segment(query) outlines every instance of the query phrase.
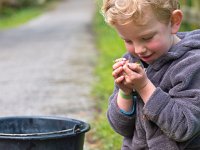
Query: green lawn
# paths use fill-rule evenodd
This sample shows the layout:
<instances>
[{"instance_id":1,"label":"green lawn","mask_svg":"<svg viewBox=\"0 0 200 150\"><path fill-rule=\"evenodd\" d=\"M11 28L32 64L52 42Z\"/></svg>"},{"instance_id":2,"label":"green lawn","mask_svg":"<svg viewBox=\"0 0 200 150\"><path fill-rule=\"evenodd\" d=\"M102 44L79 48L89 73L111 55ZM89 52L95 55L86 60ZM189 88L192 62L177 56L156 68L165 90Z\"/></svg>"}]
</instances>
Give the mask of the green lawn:
<instances>
[{"instance_id":1,"label":"green lawn","mask_svg":"<svg viewBox=\"0 0 200 150\"><path fill-rule=\"evenodd\" d=\"M117 35L115 31L110 27L106 25L103 19L103 18L99 12L97 12L97 13L94 20L94 28L96 39L96 44L99 51L99 55L98 64L95 73L98 78L98 80L97 84L95 84L93 88L93 92L97 102L97 108L99 111L100 115L97 116L97 118L92 125L92 129L93 135L96 140L96 141L101 142L96 149L92 149L95 150L119 150L121 145L122 137L117 134L113 131L108 123L106 116L106 111L108 104L108 99L113 89L113 79L111 74L112 72L112 66L113 62L116 58L121 57L125 50L123 42Z\"/></svg>"},{"instance_id":2,"label":"green lawn","mask_svg":"<svg viewBox=\"0 0 200 150\"><path fill-rule=\"evenodd\" d=\"M37 16L42 13L42 9L36 8L29 8L25 9L16 11L16 13L7 17L4 17L0 18L0 29L5 29L19 26L20 25Z\"/></svg>"}]
</instances>

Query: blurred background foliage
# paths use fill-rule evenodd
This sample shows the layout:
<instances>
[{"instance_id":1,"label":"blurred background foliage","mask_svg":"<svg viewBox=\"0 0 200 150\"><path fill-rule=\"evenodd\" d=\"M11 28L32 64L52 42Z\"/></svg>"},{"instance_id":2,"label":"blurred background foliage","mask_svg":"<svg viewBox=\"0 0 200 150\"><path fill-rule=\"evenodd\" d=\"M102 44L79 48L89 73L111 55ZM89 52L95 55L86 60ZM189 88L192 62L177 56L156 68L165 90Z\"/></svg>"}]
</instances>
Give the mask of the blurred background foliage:
<instances>
[{"instance_id":1,"label":"blurred background foliage","mask_svg":"<svg viewBox=\"0 0 200 150\"><path fill-rule=\"evenodd\" d=\"M36 17L46 11L54 8L59 1L62 1L60 0L0 0L0 30L4 30L10 28L16 27L23 24L32 19Z\"/></svg>"},{"instance_id":2,"label":"blurred background foliage","mask_svg":"<svg viewBox=\"0 0 200 150\"><path fill-rule=\"evenodd\" d=\"M25 7L30 6L37 5L41 5L51 0L0 0L0 8L10 7L15 8Z\"/></svg>"},{"instance_id":3,"label":"blurred background foliage","mask_svg":"<svg viewBox=\"0 0 200 150\"><path fill-rule=\"evenodd\" d=\"M6 17L11 15L17 11L17 10L22 9L29 7L32 7L41 6L50 1L53 1L51 0L0 0L0 17Z\"/></svg>"},{"instance_id":4,"label":"blurred background foliage","mask_svg":"<svg viewBox=\"0 0 200 150\"><path fill-rule=\"evenodd\" d=\"M199 10L200 12L200 1L198 0L180 0L181 11L182 9L184 13L184 15L181 31L188 30L192 30L196 29L200 27L200 15Z\"/></svg>"}]
</instances>

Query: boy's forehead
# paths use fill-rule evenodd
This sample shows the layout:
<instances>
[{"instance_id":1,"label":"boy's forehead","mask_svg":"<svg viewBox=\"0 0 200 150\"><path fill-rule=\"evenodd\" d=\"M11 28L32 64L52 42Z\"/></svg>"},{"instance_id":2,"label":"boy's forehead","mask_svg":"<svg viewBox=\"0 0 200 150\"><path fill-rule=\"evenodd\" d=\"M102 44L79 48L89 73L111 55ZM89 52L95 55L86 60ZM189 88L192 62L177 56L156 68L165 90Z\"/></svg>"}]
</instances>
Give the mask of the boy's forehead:
<instances>
[{"instance_id":1,"label":"boy's forehead","mask_svg":"<svg viewBox=\"0 0 200 150\"><path fill-rule=\"evenodd\" d=\"M147 8L145 12L146 13L143 13L142 17L137 19L138 20L134 20L124 25L117 25L115 26L118 31L122 33L121 35L126 34L126 35L129 34L130 31L134 31L135 33L135 34L139 35L143 35L147 34L151 32L154 32L155 28L155 25L156 27L158 23L160 23L156 16L155 15L151 8Z\"/></svg>"},{"instance_id":2,"label":"boy's forehead","mask_svg":"<svg viewBox=\"0 0 200 150\"><path fill-rule=\"evenodd\" d=\"M139 26L144 26L144 27L149 25L150 24L154 21L157 21L157 18L153 11L150 7L146 7L145 10L145 12L144 10L142 16L137 19L138 20L133 20L134 23Z\"/></svg>"},{"instance_id":3,"label":"boy's forehead","mask_svg":"<svg viewBox=\"0 0 200 150\"><path fill-rule=\"evenodd\" d=\"M151 25L152 26L144 25L135 25L132 21L132 23L125 25L120 25L116 26L117 31L119 35L122 39L132 39L138 37L140 37L155 33L156 31L155 26Z\"/></svg>"},{"instance_id":4,"label":"boy's forehead","mask_svg":"<svg viewBox=\"0 0 200 150\"><path fill-rule=\"evenodd\" d=\"M159 23L160 23L157 18L153 12L149 11L150 12L145 13L142 18L141 18L137 20L133 20L133 22L131 23L133 27L141 30L145 32L145 30L150 30L156 26L158 22Z\"/></svg>"},{"instance_id":5,"label":"boy's forehead","mask_svg":"<svg viewBox=\"0 0 200 150\"><path fill-rule=\"evenodd\" d=\"M161 23L155 18L153 17L147 17L149 18L144 18L144 21L141 23L135 22L135 21L128 23L130 24L122 25L117 25L116 28L119 35L124 39L131 39L136 37L140 37L155 33L157 29L157 25Z\"/></svg>"}]
</instances>

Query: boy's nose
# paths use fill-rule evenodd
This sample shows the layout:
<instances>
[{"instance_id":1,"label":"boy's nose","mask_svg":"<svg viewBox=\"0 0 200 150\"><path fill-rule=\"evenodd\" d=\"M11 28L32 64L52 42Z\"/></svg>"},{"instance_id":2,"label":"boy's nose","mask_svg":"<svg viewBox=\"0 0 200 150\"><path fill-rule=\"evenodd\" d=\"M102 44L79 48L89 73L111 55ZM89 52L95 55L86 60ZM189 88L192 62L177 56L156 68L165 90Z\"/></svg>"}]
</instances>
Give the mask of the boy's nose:
<instances>
[{"instance_id":1,"label":"boy's nose","mask_svg":"<svg viewBox=\"0 0 200 150\"><path fill-rule=\"evenodd\" d=\"M135 45L135 53L138 54L142 54L146 53L147 50L144 46L140 45Z\"/></svg>"}]
</instances>

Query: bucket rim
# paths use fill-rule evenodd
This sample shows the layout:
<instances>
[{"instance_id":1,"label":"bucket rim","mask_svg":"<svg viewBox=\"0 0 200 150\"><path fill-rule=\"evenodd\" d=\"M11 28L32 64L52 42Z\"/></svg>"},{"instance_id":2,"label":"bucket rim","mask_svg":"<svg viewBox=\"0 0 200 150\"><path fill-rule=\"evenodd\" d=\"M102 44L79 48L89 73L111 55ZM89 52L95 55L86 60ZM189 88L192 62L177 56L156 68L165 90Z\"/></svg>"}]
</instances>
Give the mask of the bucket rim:
<instances>
[{"instance_id":1,"label":"bucket rim","mask_svg":"<svg viewBox=\"0 0 200 150\"><path fill-rule=\"evenodd\" d=\"M83 121L76 119L66 117L56 116L7 116L5 117L0 117L0 123L2 120L13 119L36 119L53 120L66 121L70 121L78 123L78 124L74 126L74 128L67 130L63 130L52 132L41 133L25 134L14 134L0 133L0 139L7 139L24 140L39 140L63 138L67 137L78 136L81 134L86 134L84 133L90 130L90 125L87 123ZM81 127L81 131L80 129Z\"/></svg>"}]
</instances>

